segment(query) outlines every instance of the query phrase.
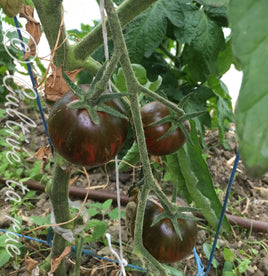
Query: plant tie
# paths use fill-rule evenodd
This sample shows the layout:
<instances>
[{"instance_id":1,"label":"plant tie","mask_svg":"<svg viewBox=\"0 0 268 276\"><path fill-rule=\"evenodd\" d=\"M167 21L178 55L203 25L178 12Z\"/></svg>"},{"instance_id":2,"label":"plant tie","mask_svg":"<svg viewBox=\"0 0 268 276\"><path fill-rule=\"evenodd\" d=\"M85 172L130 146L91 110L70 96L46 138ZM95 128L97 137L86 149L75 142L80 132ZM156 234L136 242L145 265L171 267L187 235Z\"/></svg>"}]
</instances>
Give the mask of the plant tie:
<instances>
[{"instance_id":1,"label":"plant tie","mask_svg":"<svg viewBox=\"0 0 268 276\"><path fill-rule=\"evenodd\" d=\"M85 227L89 218L88 211L87 213L86 209L82 209L81 213L83 216L83 225L80 225L73 229L67 229L62 227L56 223L54 213L52 210L51 215L51 224L55 225L52 227L54 231L55 232L60 235L67 241L68 241L73 244L75 243L75 235L81 232ZM80 209L81 205L80 203L69 200L69 204L70 208Z\"/></svg>"}]
</instances>

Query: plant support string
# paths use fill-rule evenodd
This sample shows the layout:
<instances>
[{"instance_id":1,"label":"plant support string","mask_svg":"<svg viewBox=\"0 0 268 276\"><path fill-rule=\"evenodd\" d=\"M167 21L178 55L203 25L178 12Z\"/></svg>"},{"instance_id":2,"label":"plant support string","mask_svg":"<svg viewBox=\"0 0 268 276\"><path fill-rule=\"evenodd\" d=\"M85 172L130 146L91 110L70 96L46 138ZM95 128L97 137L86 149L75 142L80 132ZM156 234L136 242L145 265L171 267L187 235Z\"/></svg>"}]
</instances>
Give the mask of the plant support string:
<instances>
[{"instance_id":1,"label":"plant support string","mask_svg":"<svg viewBox=\"0 0 268 276\"><path fill-rule=\"evenodd\" d=\"M40 114L41 114L42 120L45 130L49 145L51 149L51 150L53 154L53 147L49 136L48 129L44 114L43 110L38 93L37 89L36 88L36 84L31 67L29 61L27 57L26 62L27 68L32 84L34 90L36 94L36 99L38 106ZM25 55L25 47L23 43L23 37L22 37L18 21L16 16L13 17L13 18L17 31L19 38L21 42L22 50L23 48L23 52Z\"/></svg>"}]
</instances>

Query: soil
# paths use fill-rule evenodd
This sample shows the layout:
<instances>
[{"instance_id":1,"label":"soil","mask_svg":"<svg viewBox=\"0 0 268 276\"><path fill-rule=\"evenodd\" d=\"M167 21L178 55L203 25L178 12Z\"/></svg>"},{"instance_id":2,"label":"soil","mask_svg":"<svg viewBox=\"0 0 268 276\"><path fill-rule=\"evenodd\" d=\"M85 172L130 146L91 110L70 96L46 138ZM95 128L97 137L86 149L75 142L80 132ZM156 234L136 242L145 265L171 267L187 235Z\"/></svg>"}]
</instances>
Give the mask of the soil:
<instances>
[{"instance_id":1,"label":"soil","mask_svg":"<svg viewBox=\"0 0 268 276\"><path fill-rule=\"evenodd\" d=\"M229 248L233 253L233 265L238 275L268 276L268 234L250 231L238 226L232 226L232 236L228 237L220 235L215 256L218 263L217 267L211 267L209 275L222 275L224 260ZM268 174L259 179L253 179L247 176L243 163L240 160L228 203L227 213L252 219L268 222ZM210 130L206 133L205 141L207 146L204 152L209 169L219 198L223 201L237 149L237 144L234 132L230 131L227 135L229 149L223 148L219 141L218 132ZM39 191L36 196L20 206L18 212L23 220L23 227L27 229L35 227L29 219L32 216L46 217L51 211L51 206L47 194ZM116 263L83 254L81 262L81 275L96 276L117 275L120 270ZM103 167L90 170L91 187L100 185L99 190L103 190L116 193L114 170L108 169L109 182L107 186L107 173ZM204 244L212 244L216 232L202 222L198 223L199 229L196 250L205 268L208 260L204 252ZM33 113L32 117L38 125L30 137L32 148L28 148L28 152L34 152L47 144L43 126L39 114ZM131 264L139 266L144 266L141 260L132 254L132 239L127 229L124 217L122 223L122 234L124 258ZM21 259L11 259L7 264L0 268L0 276L13 275L28 276L25 266L25 261ZM48 246L24 238L23 244L31 254L31 257L39 263L43 261L49 250ZM4 215L10 214L10 204L4 201L6 187L0 183L0 229L7 229L9 224ZM193 253L181 262L170 265L184 272L186 276L197 274L197 266ZM132 170L120 175L120 194L126 195L135 178ZM89 245L100 256L115 259L103 239ZM104 216L109 225L107 232L111 234L114 248L118 251L118 221L109 221L107 216ZM71 255L67 259L67 270L71 271L76 259ZM81 177L72 185L83 187L88 186L85 178ZM146 275L146 273L130 270L127 275ZM46 240L46 235L36 231L38 238ZM73 176L78 172L74 171ZM70 200L77 200L75 197ZM126 206L122 206L123 211Z\"/></svg>"}]
</instances>

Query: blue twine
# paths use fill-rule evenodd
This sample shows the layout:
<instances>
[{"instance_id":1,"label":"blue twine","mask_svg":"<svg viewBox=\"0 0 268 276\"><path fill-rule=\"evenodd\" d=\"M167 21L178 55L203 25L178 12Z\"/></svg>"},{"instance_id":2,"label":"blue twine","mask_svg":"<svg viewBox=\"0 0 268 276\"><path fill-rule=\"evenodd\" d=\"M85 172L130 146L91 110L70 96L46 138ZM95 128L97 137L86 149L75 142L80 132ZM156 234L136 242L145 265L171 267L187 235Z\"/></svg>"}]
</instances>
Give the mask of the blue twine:
<instances>
[{"instance_id":1,"label":"blue twine","mask_svg":"<svg viewBox=\"0 0 268 276\"><path fill-rule=\"evenodd\" d=\"M228 200L233 182L238 164L240 157L239 151L237 151L236 156L234 163L234 164L229 181L225 197L224 201L220 218L216 233L215 235L213 244L209 260L206 270L205 275L203 276L207 276L209 272L213 259L215 251L218 238L225 213L227 205Z\"/></svg>"},{"instance_id":2,"label":"blue twine","mask_svg":"<svg viewBox=\"0 0 268 276\"><path fill-rule=\"evenodd\" d=\"M26 63L28 72L31 79L32 84L33 88L36 93L37 96L36 99L40 114L41 114L42 120L44 126L48 141L50 147L53 154L53 147L49 136L48 129L44 114L43 109L41 105L40 99L36 88L36 84L35 81L30 64L29 62L28 62ZM23 41L23 39L19 28L19 24L16 16L13 18L17 31L20 41ZM24 55L25 53L25 48L23 43L21 43L22 48L23 50ZM29 61L28 57L26 60L27 61Z\"/></svg>"},{"instance_id":3,"label":"blue twine","mask_svg":"<svg viewBox=\"0 0 268 276\"><path fill-rule=\"evenodd\" d=\"M12 232L7 230L1 229L0 230L1 232L8 233L19 236L19 237L23 237L27 239L36 241L41 243L48 244L47 241L46 241L39 239L34 238L27 236L25 236L21 234Z\"/></svg>"},{"instance_id":4,"label":"blue twine","mask_svg":"<svg viewBox=\"0 0 268 276\"><path fill-rule=\"evenodd\" d=\"M203 265L201 260L198 254L197 253L196 249L194 246L193 251L197 267L198 272L197 276L202 276L203 274L204 269L204 265Z\"/></svg>"},{"instance_id":5,"label":"blue twine","mask_svg":"<svg viewBox=\"0 0 268 276\"><path fill-rule=\"evenodd\" d=\"M53 229L52 227L49 227L49 230L47 238L47 244L51 247L52 247L52 243Z\"/></svg>"},{"instance_id":6,"label":"blue twine","mask_svg":"<svg viewBox=\"0 0 268 276\"><path fill-rule=\"evenodd\" d=\"M8 233L31 240L41 243L45 244L51 247L52 245L52 239L51 241L52 233L52 227L50 227L49 230L48 239L47 241L30 237L31 236L26 236L21 234L12 232L7 230L1 229L0 228L0 232ZM95 250L83 249L82 252L82 254L87 255L101 259L119 264L119 261L97 255ZM128 264L126 266L137 270L146 272L147 270L146 268L142 268L134 265ZM75 246L72 246L72 252L70 253L75 253Z\"/></svg>"}]
</instances>

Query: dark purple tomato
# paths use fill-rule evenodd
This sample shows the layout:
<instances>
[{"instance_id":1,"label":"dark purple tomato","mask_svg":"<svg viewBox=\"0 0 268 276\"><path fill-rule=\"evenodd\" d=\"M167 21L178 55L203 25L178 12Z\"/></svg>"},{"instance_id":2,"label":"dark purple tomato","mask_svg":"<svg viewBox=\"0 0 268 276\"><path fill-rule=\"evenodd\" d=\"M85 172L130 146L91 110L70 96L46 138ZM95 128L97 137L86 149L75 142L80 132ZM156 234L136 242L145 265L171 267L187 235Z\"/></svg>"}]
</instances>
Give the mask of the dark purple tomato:
<instances>
[{"instance_id":1,"label":"dark purple tomato","mask_svg":"<svg viewBox=\"0 0 268 276\"><path fill-rule=\"evenodd\" d=\"M147 201L144 218L143 233L143 243L144 247L148 250L151 255L156 258L159 262L164 263L171 263L176 262L182 259L191 253L196 242L197 238L197 228L196 224L194 220L190 220L178 219L177 221L180 232L182 237L182 241L176 232L172 223L168 218L163 219L151 227L154 220L159 214L163 212L163 209L156 197L150 197ZM188 206L183 199L177 197L177 202L178 206ZM134 234L134 224L130 224L132 235Z\"/></svg>"},{"instance_id":2,"label":"dark purple tomato","mask_svg":"<svg viewBox=\"0 0 268 276\"><path fill-rule=\"evenodd\" d=\"M161 137L168 131L171 126L171 122L150 126L150 124L154 123L159 121L168 115L169 115L169 111L167 107L163 104L157 101L153 101L145 105L141 108L141 113L144 130L147 148L148 152L153 155L160 156L170 154L176 151L181 147L182 147L186 140L185 136L179 126L172 134L165 138L158 140ZM187 120L184 124L189 131L190 125Z\"/></svg>"},{"instance_id":3,"label":"dark purple tomato","mask_svg":"<svg viewBox=\"0 0 268 276\"><path fill-rule=\"evenodd\" d=\"M56 151L67 160L72 163L83 166L95 166L103 164L115 157L115 156L120 150L126 138L128 130L128 120L113 116L103 112L98 112L99 124L97 125L93 123L86 109L70 109L67 104L77 101L77 98L72 91L67 91L54 105L48 119L48 128L51 141ZM124 114L124 109L118 100L114 100L106 103L106 104Z\"/></svg>"}]
</instances>

